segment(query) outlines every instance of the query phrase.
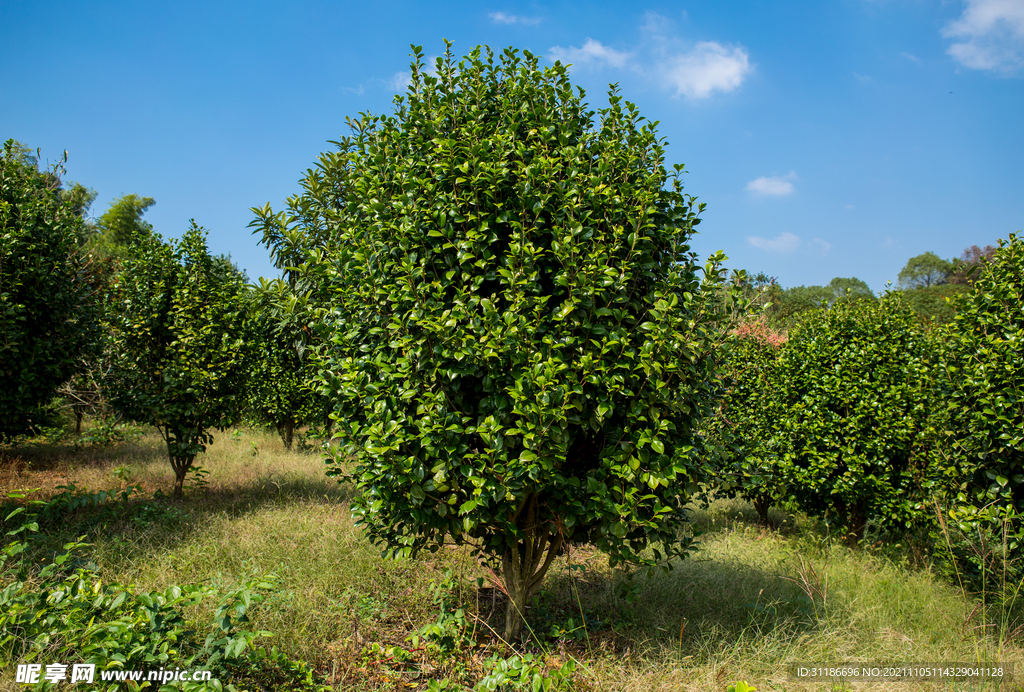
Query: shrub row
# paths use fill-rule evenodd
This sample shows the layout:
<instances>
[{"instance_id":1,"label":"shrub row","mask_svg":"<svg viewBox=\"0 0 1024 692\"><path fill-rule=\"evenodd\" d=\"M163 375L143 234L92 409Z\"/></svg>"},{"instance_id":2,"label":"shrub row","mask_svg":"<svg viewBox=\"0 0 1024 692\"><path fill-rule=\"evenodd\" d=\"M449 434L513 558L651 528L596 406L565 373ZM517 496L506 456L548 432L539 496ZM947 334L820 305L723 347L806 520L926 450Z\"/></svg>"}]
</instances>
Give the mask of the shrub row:
<instances>
[{"instance_id":1,"label":"shrub row","mask_svg":"<svg viewBox=\"0 0 1024 692\"><path fill-rule=\"evenodd\" d=\"M1017 551L1024 537L1019 518L1024 508L1024 353L1021 348L1024 337L1024 239L1012 234L985 266L972 291L956 297L956 317L950 324L931 329L922 326L897 292L888 293L878 302L837 303L827 310L809 312L787 335L775 330L761 317L736 329L727 361L727 384L717 415L709 428L721 454L718 490L750 498L765 521L769 504L787 504L827 521L856 543L869 523L884 529L945 526L947 520L966 533L1009 527L1008 550Z\"/></svg>"}]
</instances>

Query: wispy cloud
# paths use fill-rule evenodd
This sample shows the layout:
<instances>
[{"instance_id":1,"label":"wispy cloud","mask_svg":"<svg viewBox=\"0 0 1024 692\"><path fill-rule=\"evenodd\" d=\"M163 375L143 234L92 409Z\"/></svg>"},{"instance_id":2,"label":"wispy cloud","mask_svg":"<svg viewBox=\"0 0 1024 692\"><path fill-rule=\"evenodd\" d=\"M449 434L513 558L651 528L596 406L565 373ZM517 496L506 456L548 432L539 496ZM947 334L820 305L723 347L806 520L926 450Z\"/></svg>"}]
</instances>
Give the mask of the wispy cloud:
<instances>
[{"instance_id":1,"label":"wispy cloud","mask_svg":"<svg viewBox=\"0 0 1024 692\"><path fill-rule=\"evenodd\" d=\"M582 47L571 47L554 46L548 50L548 58L583 67L628 69L644 76L680 96L695 100L705 99L716 93L724 93L736 90L755 69L745 47L738 45L727 45L716 41L684 42L670 33L674 23L655 13L647 13L641 29L645 40L636 48L624 50L611 48L592 38L587 38Z\"/></svg>"},{"instance_id":2,"label":"wispy cloud","mask_svg":"<svg viewBox=\"0 0 1024 692\"><path fill-rule=\"evenodd\" d=\"M820 247L822 256L827 255L832 246L830 243L819 238L813 238L812 242Z\"/></svg>"},{"instance_id":3,"label":"wispy cloud","mask_svg":"<svg viewBox=\"0 0 1024 692\"><path fill-rule=\"evenodd\" d=\"M746 239L748 243L755 247L766 251L780 253L789 253L794 251L800 247L801 241L799 237L789 232L784 232L772 239L770 239L754 236L748 236Z\"/></svg>"},{"instance_id":4,"label":"wispy cloud","mask_svg":"<svg viewBox=\"0 0 1024 692\"><path fill-rule=\"evenodd\" d=\"M358 87L342 87L342 93L349 94L357 96L362 96L364 93L364 88L362 84L359 84Z\"/></svg>"},{"instance_id":5,"label":"wispy cloud","mask_svg":"<svg viewBox=\"0 0 1024 692\"><path fill-rule=\"evenodd\" d=\"M391 78L384 80L387 87L395 91L403 91L410 85L412 76L410 72L406 71L398 71Z\"/></svg>"},{"instance_id":6,"label":"wispy cloud","mask_svg":"<svg viewBox=\"0 0 1024 692\"><path fill-rule=\"evenodd\" d=\"M923 61L919 57L908 52L901 52L901 56L908 60L917 64L919 64Z\"/></svg>"},{"instance_id":7,"label":"wispy cloud","mask_svg":"<svg viewBox=\"0 0 1024 692\"><path fill-rule=\"evenodd\" d=\"M633 54L613 49L603 45L600 41L588 38L581 48L572 47L566 48L555 46L549 49L549 57L554 60L579 66L595 66L608 65L621 69L631 62Z\"/></svg>"},{"instance_id":8,"label":"wispy cloud","mask_svg":"<svg viewBox=\"0 0 1024 692\"><path fill-rule=\"evenodd\" d=\"M745 188L748 191L764 195L783 196L791 194L795 191L795 187L791 181L797 179L796 171L792 171L784 176L777 176L767 177L763 176L749 182Z\"/></svg>"},{"instance_id":9,"label":"wispy cloud","mask_svg":"<svg viewBox=\"0 0 1024 692\"><path fill-rule=\"evenodd\" d=\"M509 14L502 12L493 12L488 15L493 24L514 25L523 25L530 26L539 24L541 20L539 17L530 17L519 15Z\"/></svg>"},{"instance_id":10,"label":"wispy cloud","mask_svg":"<svg viewBox=\"0 0 1024 692\"><path fill-rule=\"evenodd\" d=\"M853 72L853 76L862 83L869 83L873 81L872 77L868 75L862 75L856 72Z\"/></svg>"},{"instance_id":11,"label":"wispy cloud","mask_svg":"<svg viewBox=\"0 0 1024 692\"><path fill-rule=\"evenodd\" d=\"M1024 69L1024 3L1019 0L966 0L966 7L961 17L947 25L941 32L944 37L957 40L947 50L948 54L966 67L1009 75Z\"/></svg>"}]
</instances>

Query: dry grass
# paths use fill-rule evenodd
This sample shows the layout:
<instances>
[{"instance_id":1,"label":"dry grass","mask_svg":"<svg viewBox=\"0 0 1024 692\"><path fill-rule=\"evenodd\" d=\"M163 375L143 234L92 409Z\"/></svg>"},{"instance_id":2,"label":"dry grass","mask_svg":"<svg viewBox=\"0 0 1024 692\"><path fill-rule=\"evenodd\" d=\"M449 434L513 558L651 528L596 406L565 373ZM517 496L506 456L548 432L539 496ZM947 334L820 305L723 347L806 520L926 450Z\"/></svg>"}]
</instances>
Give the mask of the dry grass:
<instances>
[{"instance_id":1,"label":"dry grass","mask_svg":"<svg viewBox=\"0 0 1024 692\"><path fill-rule=\"evenodd\" d=\"M591 549L579 546L555 563L545 589L528 616L540 638L540 649L557 661L572 656L581 662L577 678L583 689L606 691L724 690L727 684L743 678L763 690L980 689L921 683L852 682L840 688L790 679L789 664L865 661L884 663L1021 660L1022 649L978 628L974 604L925 568L912 569L890 557L834 545L790 517L776 515L784 530L766 531L752 526L753 514L745 504L726 500L693 515L706 530L699 552L667 574L636 575L630 583ZM385 561L354 525L348 510L349 489L326 477L320 454L285 452L275 434L244 430L222 434L197 464L209 471L204 487L191 487L180 504L147 498L157 488L169 493L173 478L158 435L151 433L134 442L104 449L37 446L0 451L0 488L43 488L43 496L68 483L93 491L124 486L113 471L125 466L129 483L145 488L145 496L133 501L153 505L146 521L91 522L87 513L52 531L55 543L84 533L104 577L150 589L204 581L226 588L251 575L277 574L281 588L255 611L253 627L274 632L270 643L311 664L339 689L398 689L385 661L366 654L371 644L412 648L407 636L437 618L427 586L450 569L465 587L461 599L475 625L480 648L461 652L461 662L432 660L425 669L474 669L483 654L497 650L486 624L500 622L502 606L491 588L476 589L472 582L483 573L463 550L445 550L421 560ZM586 630L570 631L582 616L588 621ZM1007 683L1001 690L1024 689Z\"/></svg>"}]
</instances>

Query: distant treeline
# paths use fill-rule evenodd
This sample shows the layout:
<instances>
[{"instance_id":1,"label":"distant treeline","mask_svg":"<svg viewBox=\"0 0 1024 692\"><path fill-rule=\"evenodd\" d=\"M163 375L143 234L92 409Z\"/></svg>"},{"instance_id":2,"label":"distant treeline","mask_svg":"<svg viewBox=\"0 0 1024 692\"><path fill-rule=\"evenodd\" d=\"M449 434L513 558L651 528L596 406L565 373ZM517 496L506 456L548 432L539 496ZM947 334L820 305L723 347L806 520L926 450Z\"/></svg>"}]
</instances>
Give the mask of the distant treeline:
<instances>
[{"instance_id":1,"label":"distant treeline","mask_svg":"<svg viewBox=\"0 0 1024 692\"><path fill-rule=\"evenodd\" d=\"M898 275L898 289L902 291L904 300L925 323L948 324L953 319L954 311L949 299L968 291L976 279L982 264L992 258L997 248L989 244L983 248L973 245L964 250L959 258L946 260L929 251L910 259ZM764 308L769 319L783 327L792 322L793 318L803 312L833 305L836 301L870 300L877 301L878 297L864 281L854 277L848 278L836 277L825 286L812 285L783 288L775 278L763 273L751 274L744 271L734 271L732 278L733 283L742 287L751 299Z\"/></svg>"}]
</instances>

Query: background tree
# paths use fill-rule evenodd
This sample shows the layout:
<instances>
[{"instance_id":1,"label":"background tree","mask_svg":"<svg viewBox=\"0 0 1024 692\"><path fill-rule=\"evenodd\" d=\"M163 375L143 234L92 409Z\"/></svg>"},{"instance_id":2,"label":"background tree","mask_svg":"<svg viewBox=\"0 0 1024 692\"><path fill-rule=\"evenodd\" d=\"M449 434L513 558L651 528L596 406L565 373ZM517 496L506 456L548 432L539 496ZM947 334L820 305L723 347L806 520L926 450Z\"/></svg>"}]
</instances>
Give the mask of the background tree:
<instances>
[{"instance_id":1,"label":"background tree","mask_svg":"<svg viewBox=\"0 0 1024 692\"><path fill-rule=\"evenodd\" d=\"M955 311L953 299L957 296L967 291L968 287L961 284L946 283L923 287L914 288L904 291L904 301L918 316L926 324L948 324L954 319Z\"/></svg>"},{"instance_id":2,"label":"background tree","mask_svg":"<svg viewBox=\"0 0 1024 692\"><path fill-rule=\"evenodd\" d=\"M153 225L142 220L143 213L156 203L152 197L141 197L135 194L127 194L115 199L107 210L96 222L96 231L92 238L93 247L101 254L118 256L123 253L123 248L136 243L153 233Z\"/></svg>"},{"instance_id":3,"label":"background tree","mask_svg":"<svg viewBox=\"0 0 1024 692\"><path fill-rule=\"evenodd\" d=\"M61 195L64 202L69 205L75 214L82 218L83 223L79 232L79 244L84 246L95 234L97 229L94 224L88 217L88 213L98 194L94 189L88 188L79 183L72 183L66 189L62 190Z\"/></svg>"},{"instance_id":4,"label":"background tree","mask_svg":"<svg viewBox=\"0 0 1024 692\"><path fill-rule=\"evenodd\" d=\"M320 361L325 389L334 402L337 431L356 460L350 476L360 492L353 506L362 526L393 555L438 548L447 541L472 544L484 560L498 568L508 598L505 637L521 636L522 614L553 560L569 542L590 542L608 554L612 564L663 564L687 552L689 543L681 537L690 492L707 471L697 430L717 388L714 354L720 329L716 293L724 279L720 252L702 270L688 244L699 208L681 189L680 166L669 176L655 128L613 90L596 121L561 64L541 69L535 56L509 49L498 56L478 48L458 63L449 49L428 74L418 47L409 88L391 116L360 118L335 152L322 155L316 169L327 199L306 206L316 215L296 222L330 230L323 262L309 264L313 282L328 294Z\"/></svg>"},{"instance_id":5,"label":"background tree","mask_svg":"<svg viewBox=\"0 0 1024 692\"><path fill-rule=\"evenodd\" d=\"M981 248L975 244L965 249L960 258L954 262L954 270L948 280L950 284L965 285L973 285L979 275L980 270L984 263L991 260L997 251L996 247L989 245Z\"/></svg>"},{"instance_id":6,"label":"background tree","mask_svg":"<svg viewBox=\"0 0 1024 692\"><path fill-rule=\"evenodd\" d=\"M862 300L877 301L877 298L868 285L863 281L855 277L848 278L836 277L830 282L828 287L832 290L836 300Z\"/></svg>"},{"instance_id":7,"label":"background tree","mask_svg":"<svg viewBox=\"0 0 1024 692\"><path fill-rule=\"evenodd\" d=\"M249 374L246 387L246 410L258 423L274 425L286 449L292 449L294 431L301 424L323 422L325 402L315 389L314 372L309 356L309 326L300 323L309 312L286 283L281 280L262 280L248 292L248 314Z\"/></svg>"},{"instance_id":8,"label":"background tree","mask_svg":"<svg viewBox=\"0 0 1024 692\"><path fill-rule=\"evenodd\" d=\"M905 289L928 287L945 283L952 273L954 268L952 263L939 257L931 252L927 252L910 259L907 264L900 272L898 278L900 286Z\"/></svg>"},{"instance_id":9,"label":"background tree","mask_svg":"<svg viewBox=\"0 0 1024 692\"><path fill-rule=\"evenodd\" d=\"M772 300L778 299L778 306L772 308L769 314L774 318L786 324L793 323L793 318L802 313L829 307L838 301L868 300L877 301L876 297L865 282L854 277L848 278L836 277L826 286L799 286L786 289L776 294Z\"/></svg>"},{"instance_id":10,"label":"background tree","mask_svg":"<svg viewBox=\"0 0 1024 692\"><path fill-rule=\"evenodd\" d=\"M310 262L318 262L327 244L330 231L325 219L330 217L335 192L321 170L310 170L302 182L306 194L287 199L288 211L274 213L269 204L251 209L257 216L250 224L261 237L260 243L269 249L272 262L282 273L280 278L269 281L261 280L253 296L253 326L260 335L256 340L267 345L255 354L254 375L250 380L248 407L260 422L274 424L286 447L290 449L293 430L298 423L322 424L328 432L331 428L328 405L314 381L315 367L311 356L319 343L316 331L317 309L327 298L311 280L315 273L307 271Z\"/></svg>"},{"instance_id":11,"label":"background tree","mask_svg":"<svg viewBox=\"0 0 1024 692\"><path fill-rule=\"evenodd\" d=\"M28 432L41 421L40 407L54 398L57 388L74 374L78 357L94 347L98 317L93 287L86 274L84 258L78 251L83 225L79 199L61 188L62 164L41 172L36 159L14 140L6 140L0 160L0 440Z\"/></svg>"},{"instance_id":12,"label":"background tree","mask_svg":"<svg viewBox=\"0 0 1024 692\"><path fill-rule=\"evenodd\" d=\"M711 486L716 496L739 496L751 501L762 525L768 526L770 506L785 496L785 483L778 473L780 448L777 432L783 413L779 406L776 370L780 350L787 340L787 335L772 328L766 315L758 315L746 319L732 333L732 339L727 345L727 357L723 365L724 383L715 416L708 420L707 435L715 441L721 465Z\"/></svg>"},{"instance_id":13,"label":"background tree","mask_svg":"<svg viewBox=\"0 0 1024 692\"><path fill-rule=\"evenodd\" d=\"M211 428L223 429L238 419L245 376L243 281L227 259L209 255L205 242L205 233L193 223L180 241L163 242L158 234L147 233L134 238L112 288L114 307L109 312L113 360L107 380L111 402L130 418L156 426L164 438L175 477L174 498L181 498L184 479L194 460L212 440Z\"/></svg>"},{"instance_id":14,"label":"background tree","mask_svg":"<svg viewBox=\"0 0 1024 692\"><path fill-rule=\"evenodd\" d=\"M926 477L927 459L920 449L932 399L931 381L927 371L929 347L913 313L902 304L899 293L889 293L881 302L861 301L835 304L830 310L807 313L804 321L790 332L774 372L776 379L774 388L782 414L777 427L781 450L778 472L788 485L787 494L810 514L835 518L851 541L860 541L869 518L889 526L907 525L915 516L914 494Z\"/></svg>"},{"instance_id":15,"label":"background tree","mask_svg":"<svg viewBox=\"0 0 1024 692\"><path fill-rule=\"evenodd\" d=\"M782 289L776 278L761 272L753 274L741 269L732 271L729 280L729 290L723 290L723 302L728 303L730 299L730 290L738 293L746 304L747 309L753 311L761 311L773 318L777 316L778 308L781 303Z\"/></svg>"}]
</instances>

